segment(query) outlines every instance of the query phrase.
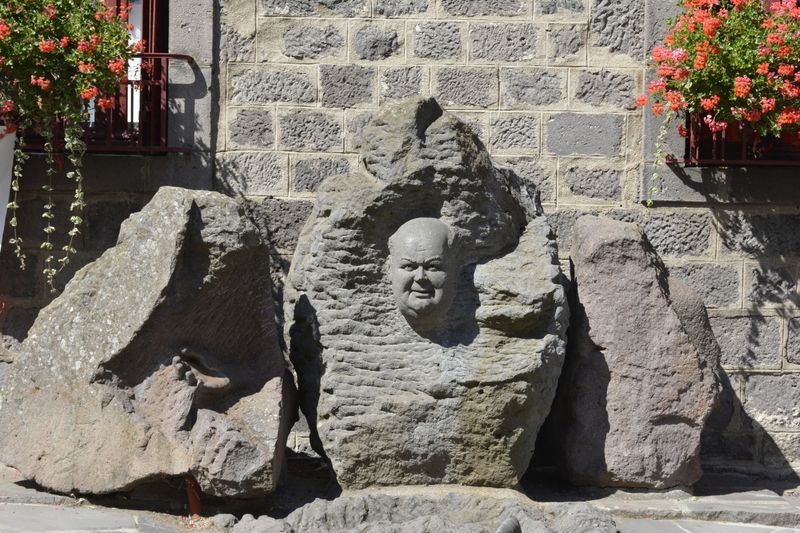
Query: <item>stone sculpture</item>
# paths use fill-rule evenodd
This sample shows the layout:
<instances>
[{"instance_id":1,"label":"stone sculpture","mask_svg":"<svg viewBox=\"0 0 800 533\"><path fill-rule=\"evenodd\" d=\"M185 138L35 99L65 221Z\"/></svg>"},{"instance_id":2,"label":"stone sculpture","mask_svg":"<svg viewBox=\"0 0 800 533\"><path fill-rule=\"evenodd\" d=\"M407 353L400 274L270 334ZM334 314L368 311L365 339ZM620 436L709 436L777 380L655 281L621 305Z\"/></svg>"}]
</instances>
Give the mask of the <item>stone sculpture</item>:
<instances>
[{"instance_id":1,"label":"stone sculpture","mask_svg":"<svg viewBox=\"0 0 800 533\"><path fill-rule=\"evenodd\" d=\"M434 328L444 317L449 309L455 295L455 286L458 264L457 255L453 245L454 236L452 230L441 220L430 218L416 218L405 223L388 240L391 268L392 289L398 308L415 331L425 331Z\"/></svg>"},{"instance_id":2,"label":"stone sculpture","mask_svg":"<svg viewBox=\"0 0 800 533\"><path fill-rule=\"evenodd\" d=\"M297 373L302 407L311 428L312 447L329 459L340 483L348 487L407 484L455 483L513 487L529 465L539 427L549 410L563 359L568 311L554 240L534 193L512 173L494 166L485 148L467 125L443 111L434 100L415 99L384 108L366 127L362 152L365 169L327 179L319 188L316 205L301 234L287 280L285 302L291 358Z\"/></svg>"},{"instance_id":3,"label":"stone sculpture","mask_svg":"<svg viewBox=\"0 0 800 533\"><path fill-rule=\"evenodd\" d=\"M285 439L292 421L293 391L275 331L269 272L269 253L265 235L251 222L243 204L219 194L163 187L146 207L123 224L117 245L74 276L62 295L41 312L0 386L0 461L13 466L41 485L59 492L106 493L129 489L137 484L161 478L194 476L204 492L219 496L255 496L273 491L283 468Z\"/></svg>"},{"instance_id":4,"label":"stone sculpture","mask_svg":"<svg viewBox=\"0 0 800 533\"><path fill-rule=\"evenodd\" d=\"M577 302L572 302L573 315L567 359L554 406L553 420L564 471L574 484L651 488L689 486L700 478L699 448L702 429L719 396L719 352L701 300L683 283L669 280L665 268L637 225L594 216L583 216L575 223L571 256L574 266Z\"/></svg>"}]
</instances>

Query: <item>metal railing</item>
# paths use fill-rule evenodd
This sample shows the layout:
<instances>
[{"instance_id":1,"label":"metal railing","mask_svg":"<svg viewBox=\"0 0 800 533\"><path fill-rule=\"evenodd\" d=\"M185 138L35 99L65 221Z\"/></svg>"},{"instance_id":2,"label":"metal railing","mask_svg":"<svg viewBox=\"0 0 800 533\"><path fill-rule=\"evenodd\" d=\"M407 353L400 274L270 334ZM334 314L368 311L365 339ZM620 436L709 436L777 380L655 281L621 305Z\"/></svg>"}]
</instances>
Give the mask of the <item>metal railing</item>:
<instances>
[{"instance_id":1,"label":"metal railing","mask_svg":"<svg viewBox=\"0 0 800 533\"><path fill-rule=\"evenodd\" d=\"M195 62L190 55L151 52L135 55L136 68L120 86L114 97L115 107L103 111L90 102L88 119L83 125L87 151L97 153L127 153L154 154L176 152L190 153L192 147L168 145L168 87L170 61L184 61L191 65ZM24 149L31 151L43 150L43 138L26 134ZM56 130L55 148L59 148L59 138L63 139Z\"/></svg>"},{"instance_id":2,"label":"metal railing","mask_svg":"<svg viewBox=\"0 0 800 533\"><path fill-rule=\"evenodd\" d=\"M693 113L687 119L687 129L685 161L673 161L690 166L800 166L800 135L788 132L780 138L759 136L750 126L743 124L730 124L728 128L720 132L711 132L702 119L699 113Z\"/></svg>"},{"instance_id":3,"label":"metal railing","mask_svg":"<svg viewBox=\"0 0 800 533\"><path fill-rule=\"evenodd\" d=\"M115 97L116 104L114 108L103 111L95 109L90 112L90 120L84 125L88 150L94 152L125 152L148 153L187 152L192 149L185 147L172 147L168 145L167 114L169 61L179 60L192 64L194 59L189 55L162 53L144 53L136 56L139 74L136 79L129 79L122 83Z\"/></svg>"}]
</instances>

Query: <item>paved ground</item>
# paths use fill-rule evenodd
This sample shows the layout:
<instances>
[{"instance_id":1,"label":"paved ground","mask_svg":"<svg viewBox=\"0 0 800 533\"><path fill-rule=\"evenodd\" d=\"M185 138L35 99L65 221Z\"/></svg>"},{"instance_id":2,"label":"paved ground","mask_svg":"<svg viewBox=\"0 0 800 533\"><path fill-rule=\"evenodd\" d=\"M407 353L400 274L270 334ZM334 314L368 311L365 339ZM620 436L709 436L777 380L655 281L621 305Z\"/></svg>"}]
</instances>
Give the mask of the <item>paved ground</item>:
<instances>
[{"instance_id":1,"label":"paved ground","mask_svg":"<svg viewBox=\"0 0 800 533\"><path fill-rule=\"evenodd\" d=\"M694 496L682 491L671 491L659 493L641 493L618 491L570 492L554 490L542 497L537 488L537 499L546 500L545 505L578 499L584 499L614 515L621 533L779 533L800 532L800 495L796 492L780 495L770 490L740 491L720 495ZM20 478L16 471L0 465L0 533L52 532L161 533L200 531L211 533L222 531L209 519L192 520L181 516L143 511L116 509L91 505L83 499L54 495L27 488L19 484Z\"/></svg>"}]
</instances>

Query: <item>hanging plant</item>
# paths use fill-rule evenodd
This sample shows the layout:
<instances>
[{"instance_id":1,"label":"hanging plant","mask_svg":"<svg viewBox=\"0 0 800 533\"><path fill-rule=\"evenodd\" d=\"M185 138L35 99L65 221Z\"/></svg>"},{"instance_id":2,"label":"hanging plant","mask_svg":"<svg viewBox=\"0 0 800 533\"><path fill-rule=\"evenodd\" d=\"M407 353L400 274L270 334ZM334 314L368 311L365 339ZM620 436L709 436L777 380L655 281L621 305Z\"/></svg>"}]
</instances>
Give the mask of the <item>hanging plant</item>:
<instances>
[{"instance_id":1,"label":"hanging plant","mask_svg":"<svg viewBox=\"0 0 800 533\"><path fill-rule=\"evenodd\" d=\"M653 114L670 116L684 111L700 113L705 124L713 131L724 131L731 123L742 121L750 124L759 134L777 136L784 130L796 131L800 124L800 11L795 0L771 0L765 10L761 0L682 0L683 13L673 22L664 42L653 50L652 59L657 69L658 78L648 85L648 95L641 95L637 102L641 107L650 103Z\"/></svg>"},{"instance_id":2,"label":"hanging plant","mask_svg":"<svg viewBox=\"0 0 800 533\"><path fill-rule=\"evenodd\" d=\"M75 253L74 243L83 221L84 198L81 162L86 148L82 125L87 118L89 106L104 111L116 105L114 95L127 75L129 59L142 48L142 42L129 44L128 11L117 12L96 0L3 0L0 4L0 118L7 133L18 132L11 191L12 195L9 205L11 233L9 241L20 261L21 268L25 268L25 255L18 229L17 213L23 166L29 155L21 150L25 134L42 136L47 164L48 185L43 186L47 197L42 215L44 222L44 238L41 246L47 253L44 272L48 285L53 289L55 276L69 263L71 255ZM56 262L53 255L53 235L56 231L55 222L52 179L56 172L56 161L62 149L71 166L66 176L73 181L75 189L70 211L69 241L63 248L64 255Z\"/></svg>"}]
</instances>

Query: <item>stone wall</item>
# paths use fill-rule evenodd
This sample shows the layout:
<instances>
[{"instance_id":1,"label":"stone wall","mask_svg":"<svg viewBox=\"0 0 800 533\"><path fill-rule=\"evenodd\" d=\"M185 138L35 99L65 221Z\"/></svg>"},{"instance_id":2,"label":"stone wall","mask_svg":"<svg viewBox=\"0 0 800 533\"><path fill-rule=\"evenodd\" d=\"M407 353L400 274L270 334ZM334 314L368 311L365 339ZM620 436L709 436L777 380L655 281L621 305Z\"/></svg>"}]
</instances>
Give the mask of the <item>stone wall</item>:
<instances>
[{"instance_id":1,"label":"stone wall","mask_svg":"<svg viewBox=\"0 0 800 533\"><path fill-rule=\"evenodd\" d=\"M583 213L601 213L641 224L675 276L683 278L704 297L724 354L724 364L730 384L725 402L707 434L703 451L707 470L753 471L782 477L800 469L800 316L797 280L800 273L800 194L793 170L660 168L654 208L643 206L651 185L653 143L659 123L632 106L649 76L645 66L646 53L663 32L664 20L675 12L673 0L228 0L189 2L172 2L171 51L202 55L193 91L207 87L175 108L192 110L195 135L182 138L214 153L214 189L264 202L260 211L273 227L276 279L288 266L300 226L309 213L318 184L324 177L349 171L358 164L359 133L375 109L384 102L416 94L429 95L474 126L495 158L538 186L546 213L558 231L563 259L567 260L572 222ZM5 250L0 258L0 296L14 306L0 320L0 331L7 336L22 335L35 310L47 301L37 268L19 273ZM87 261L112 241L119 221L149 197L142 189L118 188L111 179L90 200L90 217L102 223L86 234ZM184 169L169 179L192 184L192 174ZM667 139L679 156L683 152L681 138ZM133 163L130 172L138 172L154 163ZM206 164L199 162L198 175L211 177Z\"/></svg>"},{"instance_id":2,"label":"stone wall","mask_svg":"<svg viewBox=\"0 0 800 533\"><path fill-rule=\"evenodd\" d=\"M791 171L721 171L661 168L654 208L643 207L651 185L653 143L659 123L634 109L633 102L648 77L644 58L663 32L664 20L675 12L673 0L220 0L220 130L217 146L216 187L231 193L271 199L282 263L288 266L299 222L309 210L316 186L326 176L342 173L358 165L359 132L378 105L415 94L434 96L441 104L473 125L497 161L507 164L539 187L544 207L558 231L564 259L568 254L571 226L577 217L590 211L641 223L675 276L683 278L704 297L723 350L730 386L726 401L705 441L704 454L708 469L759 471L783 476L800 469L800 320L796 317L800 215ZM671 137L676 154L683 154L679 138Z\"/></svg>"}]
</instances>

